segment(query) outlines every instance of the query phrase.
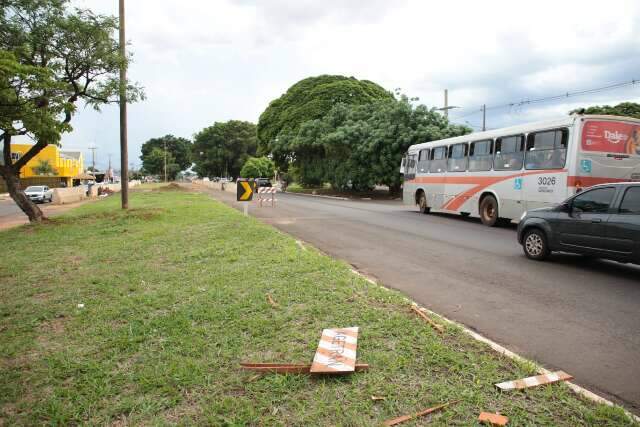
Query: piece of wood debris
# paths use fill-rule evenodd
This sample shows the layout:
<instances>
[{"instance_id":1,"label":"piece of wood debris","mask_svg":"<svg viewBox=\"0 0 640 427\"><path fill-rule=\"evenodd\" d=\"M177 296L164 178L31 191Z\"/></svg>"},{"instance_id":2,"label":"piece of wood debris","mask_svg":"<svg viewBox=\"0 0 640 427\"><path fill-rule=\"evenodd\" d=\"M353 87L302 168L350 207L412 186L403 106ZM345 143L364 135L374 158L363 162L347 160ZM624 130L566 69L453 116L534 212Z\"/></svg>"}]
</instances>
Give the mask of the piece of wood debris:
<instances>
[{"instance_id":1,"label":"piece of wood debris","mask_svg":"<svg viewBox=\"0 0 640 427\"><path fill-rule=\"evenodd\" d=\"M255 381L261 378L264 375L261 373L259 373L250 377L246 380L247 383Z\"/></svg>"},{"instance_id":2,"label":"piece of wood debris","mask_svg":"<svg viewBox=\"0 0 640 427\"><path fill-rule=\"evenodd\" d=\"M277 308L279 307L277 303L273 300L272 296L268 293L267 292L266 297L268 302L272 307Z\"/></svg>"},{"instance_id":3,"label":"piece of wood debris","mask_svg":"<svg viewBox=\"0 0 640 427\"><path fill-rule=\"evenodd\" d=\"M495 426L506 426L509 420L508 417L495 413L481 412L477 420L481 423L490 425Z\"/></svg>"},{"instance_id":4,"label":"piece of wood debris","mask_svg":"<svg viewBox=\"0 0 640 427\"><path fill-rule=\"evenodd\" d=\"M305 251L307 250L303 243L299 240L296 240L296 243L300 248L301 249Z\"/></svg>"},{"instance_id":5,"label":"piece of wood debris","mask_svg":"<svg viewBox=\"0 0 640 427\"><path fill-rule=\"evenodd\" d=\"M411 309L422 318L435 329L439 332L443 334L444 330L443 326L437 323L432 320L423 312L416 306L412 304Z\"/></svg>"},{"instance_id":6,"label":"piece of wood debris","mask_svg":"<svg viewBox=\"0 0 640 427\"><path fill-rule=\"evenodd\" d=\"M378 396L372 395L371 398L372 401L382 401L386 399L386 397L382 396Z\"/></svg>"},{"instance_id":7,"label":"piece of wood debris","mask_svg":"<svg viewBox=\"0 0 640 427\"><path fill-rule=\"evenodd\" d=\"M496 384L494 385L502 390L517 390L563 381L570 380L574 378L574 377L562 371L557 371L546 374L539 375L511 381L508 381Z\"/></svg>"},{"instance_id":8,"label":"piece of wood debris","mask_svg":"<svg viewBox=\"0 0 640 427\"><path fill-rule=\"evenodd\" d=\"M311 373L311 364L280 363L264 363L240 362L241 369L260 372L283 373ZM355 364L355 371L358 372L366 371L370 368L368 364Z\"/></svg>"},{"instance_id":9,"label":"piece of wood debris","mask_svg":"<svg viewBox=\"0 0 640 427\"><path fill-rule=\"evenodd\" d=\"M459 402L459 400L455 401L449 402L443 404L432 407L414 414L410 415L406 415L385 421L384 424L386 426L392 426L397 425L415 418L427 415L434 412L445 408L449 406Z\"/></svg>"}]
</instances>

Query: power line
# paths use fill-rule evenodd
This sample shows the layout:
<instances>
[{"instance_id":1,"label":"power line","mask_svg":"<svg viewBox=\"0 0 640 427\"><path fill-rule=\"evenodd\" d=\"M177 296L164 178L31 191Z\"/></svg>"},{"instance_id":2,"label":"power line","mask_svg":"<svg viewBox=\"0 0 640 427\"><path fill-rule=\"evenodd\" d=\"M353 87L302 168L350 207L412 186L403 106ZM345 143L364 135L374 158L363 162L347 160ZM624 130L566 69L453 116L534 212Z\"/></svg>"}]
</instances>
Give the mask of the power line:
<instances>
[{"instance_id":1,"label":"power line","mask_svg":"<svg viewBox=\"0 0 640 427\"><path fill-rule=\"evenodd\" d=\"M566 92L563 94L545 97L541 98L529 99L491 106L479 107L468 113L451 118L451 120L457 120L475 114L482 112L484 107L485 111L506 108L522 107L522 106L557 100L559 100L582 95L598 93L636 85L640 82L637 78L630 81L622 82L600 87L570 92Z\"/></svg>"}]
</instances>

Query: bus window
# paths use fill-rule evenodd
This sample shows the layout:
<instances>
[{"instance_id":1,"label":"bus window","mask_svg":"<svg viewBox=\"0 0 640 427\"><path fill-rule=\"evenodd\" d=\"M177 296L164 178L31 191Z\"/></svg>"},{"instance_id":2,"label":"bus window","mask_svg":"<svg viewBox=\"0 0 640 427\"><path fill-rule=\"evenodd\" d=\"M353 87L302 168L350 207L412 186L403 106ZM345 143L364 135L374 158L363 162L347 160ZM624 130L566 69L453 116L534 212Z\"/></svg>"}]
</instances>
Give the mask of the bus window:
<instances>
[{"instance_id":1,"label":"bus window","mask_svg":"<svg viewBox=\"0 0 640 427\"><path fill-rule=\"evenodd\" d=\"M456 144L449 147L448 171L455 172L465 172L467 168L467 151L468 147L466 143Z\"/></svg>"},{"instance_id":2,"label":"bus window","mask_svg":"<svg viewBox=\"0 0 640 427\"><path fill-rule=\"evenodd\" d=\"M429 155L429 149L422 149L424 150L420 150L418 157L418 172L421 173L427 173L428 171Z\"/></svg>"},{"instance_id":3,"label":"bus window","mask_svg":"<svg viewBox=\"0 0 640 427\"><path fill-rule=\"evenodd\" d=\"M531 133L527 136L527 146L525 158L525 165L526 169L559 169L564 167L566 159L568 136L568 129L557 129L553 130Z\"/></svg>"},{"instance_id":4,"label":"bus window","mask_svg":"<svg viewBox=\"0 0 640 427\"><path fill-rule=\"evenodd\" d=\"M405 180L410 180L415 178L416 170L416 155L410 155L407 157L407 161L405 167L405 172L404 176Z\"/></svg>"},{"instance_id":5,"label":"bus window","mask_svg":"<svg viewBox=\"0 0 640 427\"><path fill-rule=\"evenodd\" d=\"M483 141L477 141L470 144L469 153L469 166L468 164L469 171L488 171L492 169L493 152L492 148L493 142L492 140L485 140Z\"/></svg>"},{"instance_id":6,"label":"bus window","mask_svg":"<svg viewBox=\"0 0 640 427\"><path fill-rule=\"evenodd\" d=\"M494 166L494 170L518 170L522 169L523 163L524 135L516 135L496 139L495 147Z\"/></svg>"},{"instance_id":7,"label":"bus window","mask_svg":"<svg viewBox=\"0 0 640 427\"><path fill-rule=\"evenodd\" d=\"M443 146L441 147L437 147L432 149L430 158L429 171L432 173L440 173L446 171L447 161L446 159L447 155L447 147Z\"/></svg>"}]
</instances>

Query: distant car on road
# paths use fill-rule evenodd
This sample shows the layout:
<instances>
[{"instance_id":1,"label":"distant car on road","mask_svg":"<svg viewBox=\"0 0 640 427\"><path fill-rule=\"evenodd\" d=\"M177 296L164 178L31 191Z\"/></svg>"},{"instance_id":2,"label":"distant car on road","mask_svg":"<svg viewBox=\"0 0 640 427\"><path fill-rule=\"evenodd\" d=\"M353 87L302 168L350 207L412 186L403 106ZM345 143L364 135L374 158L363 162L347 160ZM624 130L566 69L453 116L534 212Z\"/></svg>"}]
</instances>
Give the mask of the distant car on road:
<instances>
[{"instance_id":1,"label":"distant car on road","mask_svg":"<svg viewBox=\"0 0 640 427\"><path fill-rule=\"evenodd\" d=\"M52 200L53 191L47 186L28 186L24 192L27 197L31 200L37 202L51 202Z\"/></svg>"},{"instance_id":2,"label":"distant car on road","mask_svg":"<svg viewBox=\"0 0 640 427\"><path fill-rule=\"evenodd\" d=\"M524 213L518 226L517 237L527 257L536 260L543 260L553 251L569 252L633 263L640 264L640 182L601 184L585 190L569 198L558 206L536 209Z\"/></svg>"},{"instance_id":3,"label":"distant car on road","mask_svg":"<svg viewBox=\"0 0 640 427\"><path fill-rule=\"evenodd\" d=\"M268 178L255 178L256 185L258 188L261 187L272 187L272 184Z\"/></svg>"}]
</instances>

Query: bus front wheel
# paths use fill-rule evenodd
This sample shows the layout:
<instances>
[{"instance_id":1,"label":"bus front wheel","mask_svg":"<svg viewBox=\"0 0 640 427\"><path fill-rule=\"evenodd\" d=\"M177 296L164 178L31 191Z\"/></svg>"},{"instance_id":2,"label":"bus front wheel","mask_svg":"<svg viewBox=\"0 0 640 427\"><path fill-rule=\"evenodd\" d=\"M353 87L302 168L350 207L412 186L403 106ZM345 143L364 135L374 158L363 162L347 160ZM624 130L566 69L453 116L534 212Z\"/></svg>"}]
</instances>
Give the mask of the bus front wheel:
<instances>
[{"instance_id":1,"label":"bus front wheel","mask_svg":"<svg viewBox=\"0 0 640 427\"><path fill-rule=\"evenodd\" d=\"M498 214L498 204L494 196L489 195L483 198L480 204L480 217L483 224L492 227L497 225L499 217Z\"/></svg>"},{"instance_id":2,"label":"bus front wheel","mask_svg":"<svg viewBox=\"0 0 640 427\"><path fill-rule=\"evenodd\" d=\"M428 214L430 212L430 208L428 207L427 202L426 196L424 192L420 192L418 199L418 203L419 211L424 214Z\"/></svg>"}]
</instances>

